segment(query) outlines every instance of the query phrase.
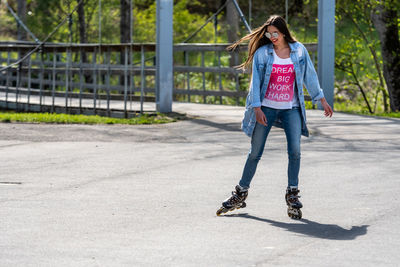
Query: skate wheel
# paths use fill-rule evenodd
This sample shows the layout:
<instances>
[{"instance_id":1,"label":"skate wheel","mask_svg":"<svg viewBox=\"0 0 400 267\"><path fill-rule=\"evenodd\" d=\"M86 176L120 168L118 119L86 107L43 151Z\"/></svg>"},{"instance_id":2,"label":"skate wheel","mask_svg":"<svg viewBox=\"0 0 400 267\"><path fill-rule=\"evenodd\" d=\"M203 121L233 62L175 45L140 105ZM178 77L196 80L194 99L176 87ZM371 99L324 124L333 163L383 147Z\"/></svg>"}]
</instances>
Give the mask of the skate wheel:
<instances>
[{"instance_id":1,"label":"skate wheel","mask_svg":"<svg viewBox=\"0 0 400 267\"><path fill-rule=\"evenodd\" d=\"M223 208L221 208L217 210L216 215L219 216L222 214L223 210Z\"/></svg>"},{"instance_id":2,"label":"skate wheel","mask_svg":"<svg viewBox=\"0 0 400 267\"><path fill-rule=\"evenodd\" d=\"M289 217L293 219L297 219L298 220L302 218L302 213L300 209L296 209L292 208L289 207L287 211Z\"/></svg>"},{"instance_id":3,"label":"skate wheel","mask_svg":"<svg viewBox=\"0 0 400 267\"><path fill-rule=\"evenodd\" d=\"M225 209L227 208L222 207L221 208L217 210L216 215L219 216L224 213L226 213L230 210Z\"/></svg>"}]
</instances>

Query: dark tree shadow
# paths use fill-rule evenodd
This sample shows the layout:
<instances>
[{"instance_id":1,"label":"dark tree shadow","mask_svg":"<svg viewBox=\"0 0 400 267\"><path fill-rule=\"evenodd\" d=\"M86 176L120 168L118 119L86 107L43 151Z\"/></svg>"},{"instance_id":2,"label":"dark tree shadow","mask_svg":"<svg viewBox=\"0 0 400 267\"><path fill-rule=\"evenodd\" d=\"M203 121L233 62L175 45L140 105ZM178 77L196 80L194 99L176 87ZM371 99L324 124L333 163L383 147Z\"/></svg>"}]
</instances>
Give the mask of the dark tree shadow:
<instances>
[{"instance_id":1,"label":"dark tree shadow","mask_svg":"<svg viewBox=\"0 0 400 267\"><path fill-rule=\"evenodd\" d=\"M322 224L305 219L297 220L293 220L293 223L289 223L274 221L275 220L266 219L250 215L246 213L236 214L225 215L225 217L233 217L251 219L268 223L273 226L285 229L292 232L298 233L316 238L336 240L353 240L359 236L367 234L367 229L369 225L356 226L352 226L349 230L343 228L337 225L331 224Z\"/></svg>"},{"instance_id":2,"label":"dark tree shadow","mask_svg":"<svg viewBox=\"0 0 400 267\"><path fill-rule=\"evenodd\" d=\"M196 118L191 121L194 122L194 123L211 127L226 131L232 131L232 132L236 131L241 132L240 123L220 123L209 121L210 120Z\"/></svg>"}]
</instances>

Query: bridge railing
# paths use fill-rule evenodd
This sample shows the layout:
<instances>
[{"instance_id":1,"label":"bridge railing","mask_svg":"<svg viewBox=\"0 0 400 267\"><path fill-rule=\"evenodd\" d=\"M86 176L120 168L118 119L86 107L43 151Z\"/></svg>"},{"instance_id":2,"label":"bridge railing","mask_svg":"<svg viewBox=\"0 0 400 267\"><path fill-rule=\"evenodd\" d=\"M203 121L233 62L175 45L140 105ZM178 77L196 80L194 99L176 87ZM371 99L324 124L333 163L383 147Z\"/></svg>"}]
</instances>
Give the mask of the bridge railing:
<instances>
[{"instance_id":1,"label":"bridge railing","mask_svg":"<svg viewBox=\"0 0 400 267\"><path fill-rule=\"evenodd\" d=\"M156 105L147 105L155 102L155 44L46 44L22 62L0 73L0 107L28 111L42 111L81 114L97 114L109 116L129 117L145 110L154 111ZM232 67L238 65L246 56L246 46L241 46L238 52L230 53L226 51L227 44L174 44L174 100L203 103L240 105L244 103L249 83L249 75ZM30 43L21 43L1 42L0 47L0 68L11 64L17 61L33 49L37 45ZM308 44L307 47L312 57L315 58L317 48L316 44Z\"/></svg>"}]
</instances>

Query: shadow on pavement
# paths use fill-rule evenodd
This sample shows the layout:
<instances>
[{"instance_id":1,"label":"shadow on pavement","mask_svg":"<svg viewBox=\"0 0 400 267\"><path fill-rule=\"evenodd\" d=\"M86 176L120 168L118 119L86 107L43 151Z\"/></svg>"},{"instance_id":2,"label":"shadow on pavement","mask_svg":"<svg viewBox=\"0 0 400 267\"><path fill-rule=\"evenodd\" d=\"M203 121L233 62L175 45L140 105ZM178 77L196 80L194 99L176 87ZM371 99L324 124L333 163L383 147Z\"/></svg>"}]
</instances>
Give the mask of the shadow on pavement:
<instances>
[{"instance_id":1,"label":"shadow on pavement","mask_svg":"<svg viewBox=\"0 0 400 267\"><path fill-rule=\"evenodd\" d=\"M250 215L246 213L240 214L233 214L223 216L225 217L236 217L256 220L268 223L273 226L285 229L289 231L317 238L325 239L338 240L353 240L359 236L367 234L367 229L369 225L356 226L352 226L349 230L343 228L337 225L331 224L322 224L305 219L298 220L292 222L300 222L298 223L290 223L280 222L268 219L266 219Z\"/></svg>"},{"instance_id":2,"label":"shadow on pavement","mask_svg":"<svg viewBox=\"0 0 400 267\"><path fill-rule=\"evenodd\" d=\"M221 123L213 122L208 120L196 118L197 119L193 119L192 122L202 125L203 125L216 128L221 130L228 131L241 131L240 124L241 123Z\"/></svg>"}]
</instances>

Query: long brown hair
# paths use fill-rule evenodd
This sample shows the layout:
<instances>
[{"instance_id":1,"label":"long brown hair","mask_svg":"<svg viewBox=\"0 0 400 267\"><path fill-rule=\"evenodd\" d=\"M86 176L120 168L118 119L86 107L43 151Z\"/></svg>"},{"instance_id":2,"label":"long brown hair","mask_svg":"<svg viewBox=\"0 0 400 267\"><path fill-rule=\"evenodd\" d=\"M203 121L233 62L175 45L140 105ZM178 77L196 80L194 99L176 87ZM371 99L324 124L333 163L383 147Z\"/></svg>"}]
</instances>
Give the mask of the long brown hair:
<instances>
[{"instance_id":1,"label":"long brown hair","mask_svg":"<svg viewBox=\"0 0 400 267\"><path fill-rule=\"evenodd\" d=\"M243 37L236 42L229 46L227 49L231 51L235 50L241 43L245 41L249 41L248 48L248 56L245 62L236 67L239 69L243 69L244 70L248 68L251 69L251 66L255 51L260 47L267 44L272 43L270 39L265 36L268 26L275 26L283 35L285 39L288 43L293 43L297 41L291 34L287 26L285 19L278 15L272 15L263 25L257 28L249 34Z\"/></svg>"}]
</instances>

